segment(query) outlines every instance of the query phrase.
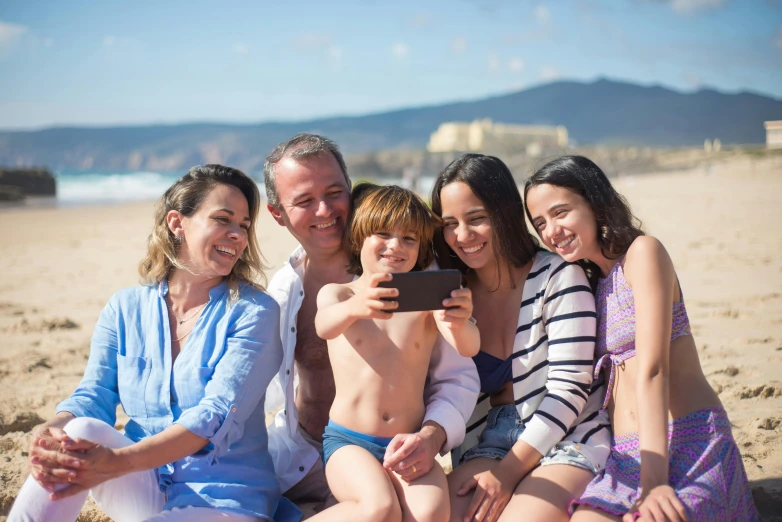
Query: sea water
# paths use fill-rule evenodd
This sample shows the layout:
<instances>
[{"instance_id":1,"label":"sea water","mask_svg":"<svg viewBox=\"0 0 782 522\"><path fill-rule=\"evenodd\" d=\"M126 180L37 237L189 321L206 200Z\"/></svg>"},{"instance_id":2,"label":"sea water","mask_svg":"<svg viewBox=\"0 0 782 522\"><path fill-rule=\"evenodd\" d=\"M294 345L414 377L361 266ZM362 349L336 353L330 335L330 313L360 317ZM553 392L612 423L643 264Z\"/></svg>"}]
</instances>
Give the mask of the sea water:
<instances>
[{"instance_id":1,"label":"sea water","mask_svg":"<svg viewBox=\"0 0 782 522\"><path fill-rule=\"evenodd\" d=\"M56 173L57 195L54 203L58 205L108 204L158 199L183 173L141 171L135 172L74 172L65 171ZM423 197L428 198L434 181L434 177L424 176L416 182L416 189ZM379 184L406 184L400 179L373 179L372 181ZM265 200L265 188L260 174L253 177L258 185L262 196ZM362 179L360 172L355 179Z\"/></svg>"},{"instance_id":2,"label":"sea water","mask_svg":"<svg viewBox=\"0 0 782 522\"><path fill-rule=\"evenodd\" d=\"M106 173L92 172L60 172L55 174L57 189L56 201L58 205L105 204L157 199L182 175L179 173L137 172Z\"/></svg>"}]
</instances>

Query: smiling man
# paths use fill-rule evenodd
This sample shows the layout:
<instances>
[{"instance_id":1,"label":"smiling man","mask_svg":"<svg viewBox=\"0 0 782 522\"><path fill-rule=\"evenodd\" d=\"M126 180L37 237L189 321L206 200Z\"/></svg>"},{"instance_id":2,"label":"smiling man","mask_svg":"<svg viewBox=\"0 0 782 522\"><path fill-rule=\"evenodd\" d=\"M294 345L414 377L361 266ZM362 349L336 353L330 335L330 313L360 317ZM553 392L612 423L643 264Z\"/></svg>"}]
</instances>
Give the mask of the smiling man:
<instances>
[{"instance_id":1,"label":"smiling man","mask_svg":"<svg viewBox=\"0 0 782 522\"><path fill-rule=\"evenodd\" d=\"M266 413L279 410L269 431L269 446L283 493L294 502L321 502L321 509L333 501L328 488L320 455L323 435L335 393L334 380L325 341L317 336L314 325L317 293L325 285L331 283L347 283L355 277L347 272L348 258L342 240L350 209L350 182L344 160L336 144L327 138L310 134L299 134L275 147L267 158L264 171L269 211L279 224L286 227L300 244L272 280L268 290L281 306L281 330L284 358L279 372L267 393ZM407 482L429 472L438 452L445 453L462 442L465 432L465 424L475 405L479 390L478 376L472 360L462 357L440 338L432 354L425 393L426 413L424 425L417 433L397 435L389 445L384 466L397 472Z\"/></svg>"}]
</instances>

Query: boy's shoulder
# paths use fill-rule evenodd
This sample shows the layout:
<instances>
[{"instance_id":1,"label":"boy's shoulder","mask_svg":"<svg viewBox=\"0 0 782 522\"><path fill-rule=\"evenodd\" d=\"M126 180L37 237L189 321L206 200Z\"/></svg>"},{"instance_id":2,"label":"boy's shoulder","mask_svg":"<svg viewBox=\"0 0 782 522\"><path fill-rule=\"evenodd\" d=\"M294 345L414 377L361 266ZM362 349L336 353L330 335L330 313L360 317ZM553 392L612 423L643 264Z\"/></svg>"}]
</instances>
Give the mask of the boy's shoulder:
<instances>
[{"instance_id":1,"label":"boy's shoulder","mask_svg":"<svg viewBox=\"0 0 782 522\"><path fill-rule=\"evenodd\" d=\"M354 282L347 283L330 283L323 286L318 293L317 299L319 305L342 301L354 295L355 291Z\"/></svg>"}]
</instances>

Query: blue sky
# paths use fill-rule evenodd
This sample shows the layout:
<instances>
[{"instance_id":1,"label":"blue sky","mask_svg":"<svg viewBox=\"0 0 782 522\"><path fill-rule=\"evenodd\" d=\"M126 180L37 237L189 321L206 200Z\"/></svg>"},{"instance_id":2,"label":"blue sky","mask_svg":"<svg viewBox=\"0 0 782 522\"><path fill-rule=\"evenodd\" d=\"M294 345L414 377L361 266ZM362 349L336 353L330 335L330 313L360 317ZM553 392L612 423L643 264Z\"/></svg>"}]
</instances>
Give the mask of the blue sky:
<instances>
[{"instance_id":1,"label":"blue sky","mask_svg":"<svg viewBox=\"0 0 782 522\"><path fill-rule=\"evenodd\" d=\"M258 122L272 120L296 120L480 98L560 79L590 80L605 77L645 84L657 83L688 92L707 86L729 92L750 90L782 99L782 0L602 0L513 1L497 0L308 2L228 1L68 0L64 1L4 0L0 3L0 128L39 128L52 125L103 125L201 121Z\"/></svg>"}]
</instances>

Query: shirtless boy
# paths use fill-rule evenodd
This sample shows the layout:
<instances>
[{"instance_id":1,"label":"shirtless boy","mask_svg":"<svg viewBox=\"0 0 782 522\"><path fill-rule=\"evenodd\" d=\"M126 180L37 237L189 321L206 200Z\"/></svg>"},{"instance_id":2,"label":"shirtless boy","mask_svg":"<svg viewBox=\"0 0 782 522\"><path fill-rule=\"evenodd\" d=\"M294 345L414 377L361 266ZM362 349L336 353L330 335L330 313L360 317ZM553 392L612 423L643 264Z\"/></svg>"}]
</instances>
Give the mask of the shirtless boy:
<instances>
[{"instance_id":1,"label":"shirtless boy","mask_svg":"<svg viewBox=\"0 0 782 522\"><path fill-rule=\"evenodd\" d=\"M336 386L336 393L323 439L323 457L326 464L326 478L333 494L340 503L311 520L415 520L420 521L449 520L447 481L442 468L436 464L429 473L409 483L382 466L386 447L395 434L419 430L425 415L424 388L429 361L438 332L465 358L478 352L480 340L477 327L469 321L473 309L469 289L457 289L442 304L448 309L431 312L393 313L398 303L389 299L398 296L398 289L377 287L381 281L390 281L393 274L427 267L433 259L431 240L439 220L416 194L399 187L363 184L353 190L353 216L348 226L349 271L361 277L349 283L325 285L318 294L315 325L318 336L326 339Z\"/></svg>"}]
</instances>

